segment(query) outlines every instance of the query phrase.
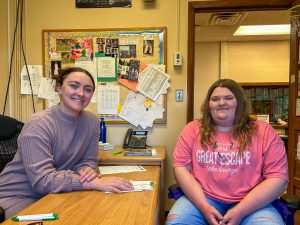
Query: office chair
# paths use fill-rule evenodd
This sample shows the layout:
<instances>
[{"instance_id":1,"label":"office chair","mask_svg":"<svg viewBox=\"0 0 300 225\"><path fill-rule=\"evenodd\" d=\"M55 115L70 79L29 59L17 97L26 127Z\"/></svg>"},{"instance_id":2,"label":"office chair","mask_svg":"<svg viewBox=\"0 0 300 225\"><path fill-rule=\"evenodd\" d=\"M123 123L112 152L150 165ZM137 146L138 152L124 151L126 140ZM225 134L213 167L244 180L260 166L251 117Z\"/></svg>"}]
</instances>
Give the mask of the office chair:
<instances>
[{"instance_id":1,"label":"office chair","mask_svg":"<svg viewBox=\"0 0 300 225\"><path fill-rule=\"evenodd\" d=\"M13 118L4 115L0 115L0 172L3 172L2 171L6 165L8 163L12 160L18 148L17 141L17 139L23 127L24 123L21 122ZM0 223L4 221L5 217L5 213L2 207L0 205Z\"/></svg>"},{"instance_id":2,"label":"office chair","mask_svg":"<svg viewBox=\"0 0 300 225\"><path fill-rule=\"evenodd\" d=\"M0 172L3 170L7 163L11 161L13 158L18 148L17 141L17 139L23 127L24 123L21 122L13 118L4 115L0 115Z\"/></svg>"},{"instance_id":3,"label":"office chair","mask_svg":"<svg viewBox=\"0 0 300 225\"><path fill-rule=\"evenodd\" d=\"M286 225L294 225L294 213L298 210L300 209L300 197L299 199L296 195L286 194L282 194L279 199L272 202L272 204L281 215ZM179 198L184 194L180 188L178 184L174 184L168 187L168 198L177 200Z\"/></svg>"}]
</instances>

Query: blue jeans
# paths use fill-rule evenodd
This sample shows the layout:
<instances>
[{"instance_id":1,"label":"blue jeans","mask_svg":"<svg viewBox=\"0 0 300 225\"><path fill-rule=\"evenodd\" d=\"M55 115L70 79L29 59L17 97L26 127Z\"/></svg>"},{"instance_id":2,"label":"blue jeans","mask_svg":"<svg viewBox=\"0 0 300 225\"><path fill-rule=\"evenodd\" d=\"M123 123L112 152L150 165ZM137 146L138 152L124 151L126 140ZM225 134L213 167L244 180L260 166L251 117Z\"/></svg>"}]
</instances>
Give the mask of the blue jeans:
<instances>
[{"instance_id":1,"label":"blue jeans","mask_svg":"<svg viewBox=\"0 0 300 225\"><path fill-rule=\"evenodd\" d=\"M166 221L166 225L208 225L205 219L200 210L193 205L185 196L181 196L175 203L170 211L168 215L177 215L176 218L171 219ZM284 223L281 216L273 206L270 204L262 208L243 218L240 225L284 225ZM208 203L213 206L223 215L231 208L237 204L229 204L218 202L209 198L207 198Z\"/></svg>"}]
</instances>

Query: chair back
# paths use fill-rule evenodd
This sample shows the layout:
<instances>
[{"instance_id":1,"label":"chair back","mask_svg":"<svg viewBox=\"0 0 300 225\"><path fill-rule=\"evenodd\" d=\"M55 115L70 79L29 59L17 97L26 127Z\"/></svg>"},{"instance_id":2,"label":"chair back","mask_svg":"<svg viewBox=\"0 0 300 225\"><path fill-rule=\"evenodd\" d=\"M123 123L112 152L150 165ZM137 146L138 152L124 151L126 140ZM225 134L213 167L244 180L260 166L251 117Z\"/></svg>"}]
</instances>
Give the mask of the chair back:
<instances>
[{"instance_id":1,"label":"chair back","mask_svg":"<svg viewBox=\"0 0 300 225\"><path fill-rule=\"evenodd\" d=\"M9 163L13 158L18 148L17 141L17 139L24 125L24 123L17 120L8 116L2 115L0 115L0 172L3 170L7 163Z\"/></svg>"}]
</instances>

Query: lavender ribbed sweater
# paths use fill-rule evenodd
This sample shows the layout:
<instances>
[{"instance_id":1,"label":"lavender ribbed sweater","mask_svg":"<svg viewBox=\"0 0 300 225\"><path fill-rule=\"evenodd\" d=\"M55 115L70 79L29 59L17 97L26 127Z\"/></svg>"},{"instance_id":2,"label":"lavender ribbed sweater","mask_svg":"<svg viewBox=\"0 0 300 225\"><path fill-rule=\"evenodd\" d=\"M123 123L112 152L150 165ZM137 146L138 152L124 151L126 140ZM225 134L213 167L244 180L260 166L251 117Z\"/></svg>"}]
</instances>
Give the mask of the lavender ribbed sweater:
<instances>
[{"instance_id":1,"label":"lavender ribbed sweater","mask_svg":"<svg viewBox=\"0 0 300 225\"><path fill-rule=\"evenodd\" d=\"M91 113L84 111L76 118L67 115L63 113L59 105L51 107L45 111L33 114L23 128L18 140L18 150L12 162L8 164L0 175L0 204L5 210L7 219L30 204L49 193L68 192L82 190L82 186L79 180L79 176L76 172L81 168L87 166L91 167L98 172L98 153L99 127L97 117Z\"/></svg>"}]
</instances>

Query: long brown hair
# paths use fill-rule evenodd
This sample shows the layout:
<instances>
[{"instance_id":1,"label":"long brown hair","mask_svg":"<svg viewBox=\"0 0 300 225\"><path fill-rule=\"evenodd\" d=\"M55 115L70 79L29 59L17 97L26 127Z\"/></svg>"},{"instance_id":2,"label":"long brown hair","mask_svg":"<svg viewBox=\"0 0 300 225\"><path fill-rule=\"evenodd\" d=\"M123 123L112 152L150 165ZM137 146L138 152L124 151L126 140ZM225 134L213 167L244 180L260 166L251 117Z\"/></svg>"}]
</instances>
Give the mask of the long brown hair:
<instances>
[{"instance_id":1,"label":"long brown hair","mask_svg":"<svg viewBox=\"0 0 300 225\"><path fill-rule=\"evenodd\" d=\"M209 146L213 146L213 140L212 138L215 132L214 127L214 122L212 118L209 106L210 98L215 88L220 87L226 88L230 90L234 95L237 101L237 106L235 114L235 118L232 130L233 132L233 138L238 141L240 145L239 150L239 155L243 152L245 148L250 142L252 136L256 130L256 126L253 119L250 117L249 108L249 103L245 97L244 92L242 88L238 83L233 80L229 79L219 79L211 86L203 103L201 108L202 116L201 123L202 129L200 135L200 141L205 150Z\"/></svg>"}]
</instances>

